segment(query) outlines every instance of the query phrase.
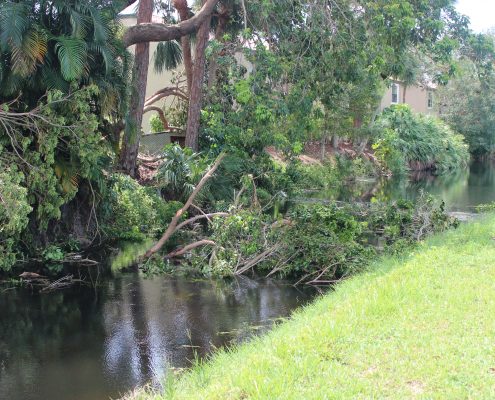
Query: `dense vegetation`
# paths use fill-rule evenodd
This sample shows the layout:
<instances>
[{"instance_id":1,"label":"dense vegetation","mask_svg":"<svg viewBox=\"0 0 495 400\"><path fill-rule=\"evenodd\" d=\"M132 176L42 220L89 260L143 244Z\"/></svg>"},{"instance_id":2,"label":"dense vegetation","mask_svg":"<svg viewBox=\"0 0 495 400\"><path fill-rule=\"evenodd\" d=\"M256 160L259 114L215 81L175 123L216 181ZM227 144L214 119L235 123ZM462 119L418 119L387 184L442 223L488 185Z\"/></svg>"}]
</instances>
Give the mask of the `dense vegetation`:
<instances>
[{"instance_id":1,"label":"dense vegetation","mask_svg":"<svg viewBox=\"0 0 495 400\"><path fill-rule=\"evenodd\" d=\"M432 169L439 174L467 164L468 155L462 138L441 122L413 114L401 106L377 115L381 96L393 78L412 82L418 65L427 66L430 79L445 84L455 71L455 54L476 48L464 17L456 13L452 2L376 1L249 1L206 1L200 10L189 8L187 2L179 0L157 4L150 0L139 1L138 22L150 22L153 11L162 15L165 23L153 23L145 33L140 25L124 30L116 17L125 2L83 1L7 0L0 7L0 270L9 271L17 261L55 253L61 262L66 251L81 250L103 242L157 238L166 231L164 238L147 256L163 247L166 251L140 261L147 270L169 271L172 267L168 259L188 253L188 265L197 272L228 275L251 271L313 281L333 281L360 269L376 250L368 241L370 235L383 238L386 249L395 249L452 225L441 204L425 197L420 204L376 202L369 206L330 204L296 204L308 189L333 189L361 175L400 174L410 169ZM153 130L185 131L186 149L171 145L155 157L138 156L142 114L157 111ZM173 83L145 99L150 41L161 41L154 57L156 68L177 68L182 59L185 78L179 70ZM309 165L300 162L308 143L317 143L322 151ZM157 107L157 100L173 96L172 106ZM134 59L125 48L136 44ZM173 28L179 15L181 29ZM190 46L195 33L196 47Z\"/></svg>"},{"instance_id":2,"label":"dense vegetation","mask_svg":"<svg viewBox=\"0 0 495 400\"><path fill-rule=\"evenodd\" d=\"M373 145L375 153L385 166L397 174L403 174L411 169L416 171L430 170L440 173L466 166L469 160L468 146L464 142L464 137L456 133L446 124L434 117L414 113L405 105L398 105L384 111L377 123L379 134Z\"/></svg>"},{"instance_id":3,"label":"dense vegetation","mask_svg":"<svg viewBox=\"0 0 495 400\"><path fill-rule=\"evenodd\" d=\"M445 234L426 245L420 243L430 235L459 226L442 201L420 191L414 201L392 200L378 190L360 191L359 182L384 180L420 171L443 176L466 167L472 157L490 157L495 150L494 87L495 44L492 35L473 35L466 18L455 11L455 0L201 0L140 0L136 4L137 25L124 27L118 15L132 0L0 0L0 282L50 291L90 282L96 290L102 270L105 277L128 267L143 273L229 278L244 274L287 279L297 284L325 285L348 280L334 298L328 296L273 335L232 355L223 352L219 360L167 386L171 398L313 397L406 396L481 397L494 391L487 385L493 370L484 336L476 348L465 342L462 335L479 337L489 313L480 311L481 302L490 309L491 274L484 266L495 257L490 240L493 221ZM416 113L403 104L382 109L382 98L394 81L406 87L438 88L435 100L439 118ZM150 154L140 145L144 114L153 112L152 131L182 137L185 144L172 143ZM131 257L122 251L110 268L97 268L96 281L91 273L103 253L115 251L125 240L141 251ZM152 60L156 71L173 70L171 81L147 94L149 64ZM143 320L123 327L138 341ZM139 348L139 362L154 373L155 367ZM475 370L473 386L466 389L464 369ZM90 307L78 313L83 325L94 308ZM56 305L73 316L62 296ZM397 267L388 277L376 271ZM439 343L440 332L449 336L449 343ZM132 287L124 302L134 303ZM137 316L146 308L132 304ZM76 331L74 344L85 338ZM150 51L152 41L158 43L154 55ZM27 313L18 326L30 321ZM424 255L414 254L419 245Z\"/></svg>"}]
</instances>

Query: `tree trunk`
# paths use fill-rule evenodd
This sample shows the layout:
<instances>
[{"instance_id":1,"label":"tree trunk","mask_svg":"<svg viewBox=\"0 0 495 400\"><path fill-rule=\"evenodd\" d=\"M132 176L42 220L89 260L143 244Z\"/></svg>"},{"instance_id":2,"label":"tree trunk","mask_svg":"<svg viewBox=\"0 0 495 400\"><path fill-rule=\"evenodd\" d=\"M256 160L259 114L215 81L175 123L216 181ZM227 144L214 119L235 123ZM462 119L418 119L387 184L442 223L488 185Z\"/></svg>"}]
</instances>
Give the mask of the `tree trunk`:
<instances>
[{"instance_id":1,"label":"tree trunk","mask_svg":"<svg viewBox=\"0 0 495 400\"><path fill-rule=\"evenodd\" d=\"M407 86L408 85L404 84L403 95L402 103L405 104L406 104L406 98Z\"/></svg>"},{"instance_id":2,"label":"tree trunk","mask_svg":"<svg viewBox=\"0 0 495 400\"><path fill-rule=\"evenodd\" d=\"M190 35L186 35L181 38L181 44L184 64L187 81L188 94L189 93L192 85L193 63L191 50ZM179 15L182 22L189 20L189 10L187 0L173 0L173 4Z\"/></svg>"},{"instance_id":3,"label":"tree trunk","mask_svg":"<svg viewBox=\"0 0 495 400\"><path fill-rule=\"evenodd\" d=\"M135 50L135 58L133 70L133 94L131 98L129 114L126 124L120 154L120 166L123 171L133 177L135 176L137 159L139 147L144 105L145 101L149 61L149 43L137 43ZM153 0L140 0L137 19L137 24L147 23L151 22L153 10Z\"/></svg>"},{"instance_id":4,"label":"tree trunk","mask_svg":"<svg viewBox=\"0 0 495 400\"><path fill-rule=\"evenodd\" d=\"M203 84L205 72L205 51L209 37L211 14L204 21L197 32L196 41L195 58L194 62L192 84L190 90L188 115L186 133L186 138L185 142L186 146L191 147L194 151L198 151L199 145L198 141L199 135L200 115L201 111L203 90ZM203 0L203 4L207 3L207 1Z\"/></svg>"}]
</instances>

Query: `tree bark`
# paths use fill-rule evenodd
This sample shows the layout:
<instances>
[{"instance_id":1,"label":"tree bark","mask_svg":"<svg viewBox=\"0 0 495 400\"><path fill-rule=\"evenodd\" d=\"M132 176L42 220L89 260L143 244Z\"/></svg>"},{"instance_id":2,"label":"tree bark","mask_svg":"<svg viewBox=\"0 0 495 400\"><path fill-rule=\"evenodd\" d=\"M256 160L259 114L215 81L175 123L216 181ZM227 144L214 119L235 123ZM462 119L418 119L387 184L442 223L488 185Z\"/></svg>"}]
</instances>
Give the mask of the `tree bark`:
<instances>
[{"instance_id":1,"label":"tree bark","mask_svg":"<svg viewBox=\"0 0 495 400\"><path fill-rule=\"evenodd\" d=\"M210 20L213 11L218 1L219 0L205 0L203 6L199 12L189 19L173 25L168 25L160 23L148 23L136 25L128 28L124 34L123 40L126 47L139 43L148 42L156 42L173 40L177 40L198 30L198 29L206 19Z\"/></svg>"},{"instance_id":2,"label":"tree bark","mask_svg":"<svg viewBox=\"0 0 495 400\"><path fill-rule=\"evenodd\" d=\"M208 15L204 20L197 33L196 40L195 58L193 72L192 85L190 89L188 115L186 131L186 137L185 142L186 146L191 147L194 151L198 151L199 147L199 133L200 117L202 102L204 76L205 74L205 51L209 37L211 15ZM206 0L205 5L211 0Z\"/></svg>"},{"instance_id":3,"label":"tree bark","mask_svg":"<svg viewBox=\"0 0 495 400\"><path fill-rule=\"evenodd\" d=\"M193 69L193 63L191 50L190 35L186 35L181 38L181 45L182 49L184 66L187 80L187 91L189 94L192 83ZM187 4L187 0L173 0L173 4L177 11L179 15L182 22L189 20L189 9Z\"/></svg>"},{"instance_id":4,"label":"tree bark","mask_svg":"<svg viewBox=\"0 0 495 400\"><path fill-rule=\"evenodd\" d=\"M130 104L129 116L126 122L120 155L120 166L123 171L133 177L135 176L140 139L141 129L146 92L149 62L149 43L137 43L135 50L135 58L133 70L133 93ZM139 5L137 19L137 24L149 23L152 19L153 9L153 0L140 0Z\"/></svg>"}]
</instances>

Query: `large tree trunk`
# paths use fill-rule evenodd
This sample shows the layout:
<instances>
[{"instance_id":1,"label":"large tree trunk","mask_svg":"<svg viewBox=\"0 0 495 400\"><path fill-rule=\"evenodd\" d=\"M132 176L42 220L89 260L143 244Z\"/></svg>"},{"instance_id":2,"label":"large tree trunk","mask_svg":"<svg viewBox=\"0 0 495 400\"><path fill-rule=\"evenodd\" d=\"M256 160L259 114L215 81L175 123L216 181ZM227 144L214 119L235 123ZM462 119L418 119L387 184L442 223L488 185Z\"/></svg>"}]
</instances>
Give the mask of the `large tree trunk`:
<instances>
[{"instance_id":1,"label":"large tree trunk","mask_svg":"<svg viewBox=\"0 0 495 400\"><path fill-rule=\"evenodd\" d=\"M186 145L197 151L199 147L198 144L201 108L202 104L203 86L205 71L205 51L209 37L211 14L204 21L197 32L196 41L195 58L193 70L192 84L190 90L188 115L186 133ZM205 5L208 1L203 0Z\"/></svg>"},{"instance_id":2,"label":"large tree trunk","mask_svg":"<svg viewBox=\"0 0 495 400\"><path fill-rule=\"evenodd\" d=\"M144 105L145 101L149 61L149 43L137 43L135 50L135 56L133 72L133 93L131 98L129 114L125 128L120 155L120 166L123 171L133 177L135 176L137 159L139 147ZM151 22L153 11L153 0L140 0L137 18L137 23L139 24Z\"/></svg>"},{"instance_id":3,"label":"large tree trunk","mask_svg":"<svg viewBox=\"0 0 495 400\"><path fill-rule=\"evenodd\" d=\"M210 20L213 11L218 1L219 0L207 0L203 2L203 6L199 12L189 19L173 25L168 25L160 23L147 23L130 27L125 31L123 40L126 47L139 43L148 42L159 42L179 39L196 31L206 19Z\"/></svg>"},{"instance_id":4,"label":"large tree trunk","mask_svg":"<svg viewBox=\"0 0 495 400\"><path fill-rule=\"evenodd\" d=\"M193 67L193 63L192 58L190 36L186 35L181 38L181 44L184 64L187 81L188 94L189 93L192 85ZM173 0L173 4L177 11L179 15L182 22L189 20L189 10L187 0Z\"/></svg>"}]
</instances>

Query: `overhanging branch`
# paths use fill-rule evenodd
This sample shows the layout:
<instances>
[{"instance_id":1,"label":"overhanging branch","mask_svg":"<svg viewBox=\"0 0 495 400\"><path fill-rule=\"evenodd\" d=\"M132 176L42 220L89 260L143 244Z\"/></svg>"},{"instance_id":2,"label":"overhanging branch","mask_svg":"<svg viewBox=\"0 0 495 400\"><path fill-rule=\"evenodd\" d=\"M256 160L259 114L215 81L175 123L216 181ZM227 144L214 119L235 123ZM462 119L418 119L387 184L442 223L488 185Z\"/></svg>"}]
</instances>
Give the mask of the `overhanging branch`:
<instances>
[{"instance_id":1,"label":"overhanging branch","mask_svg":"<svg viewBox=\"0 0 495 400\"><path fill-rule=\"evenodd\" d=\"M123 40L126 47L139 43L148 42L157 42L175 40L179 39L196 31L205 19L211 15L218 1L219 0L207 0L199 12L189 19L176 24L170 25L158 23L143 23L129 27L124 33Z\"/></svg>"}]
</instances>

